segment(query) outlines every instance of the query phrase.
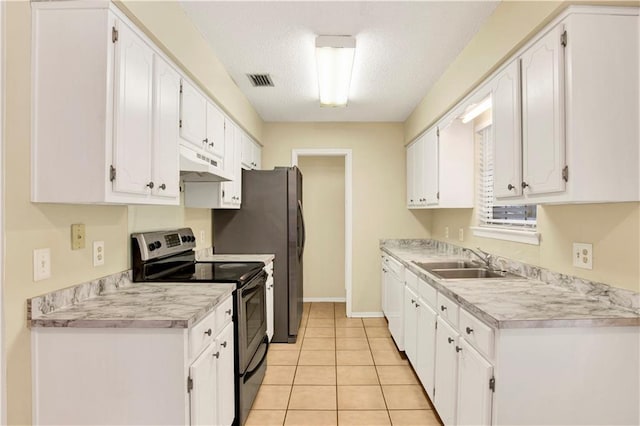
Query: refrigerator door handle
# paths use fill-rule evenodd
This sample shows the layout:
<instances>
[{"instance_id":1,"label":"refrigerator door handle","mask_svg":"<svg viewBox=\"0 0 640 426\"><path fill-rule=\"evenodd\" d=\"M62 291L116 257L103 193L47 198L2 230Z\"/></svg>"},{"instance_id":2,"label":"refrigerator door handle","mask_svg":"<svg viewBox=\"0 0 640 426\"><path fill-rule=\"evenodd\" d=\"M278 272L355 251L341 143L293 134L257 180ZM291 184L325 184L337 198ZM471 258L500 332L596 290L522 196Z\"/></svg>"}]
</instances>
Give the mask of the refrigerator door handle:
<instances>
[{"instance_id":1,"label":"refrigerator door handle","mask_svg":"<svg viewBox=\"0 0 640 426\"><path fill-rule=\"evenodd\" d=\"M298 212L300 220L301 228L301 235L299 235L299 239L301 236L301 241L298 248L299 254L299 258L301 259L303 255L304 251L304 247L306 242L306 231L303 212L302 207L301 201L299 199L298 201Z\"/></svg>"}]
</instances>

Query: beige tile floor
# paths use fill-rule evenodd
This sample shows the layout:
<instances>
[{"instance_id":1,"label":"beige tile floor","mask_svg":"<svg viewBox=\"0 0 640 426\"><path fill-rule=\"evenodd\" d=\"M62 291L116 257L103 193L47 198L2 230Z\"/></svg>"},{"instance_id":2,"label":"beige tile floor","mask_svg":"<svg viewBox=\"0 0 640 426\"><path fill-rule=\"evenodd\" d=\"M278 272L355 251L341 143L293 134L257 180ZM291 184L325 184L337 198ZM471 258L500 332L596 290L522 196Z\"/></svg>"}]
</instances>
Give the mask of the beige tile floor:
<instances>
[{"instance_id":1,"label":"beige tile floor","mask_svg":"<svg viewBox=\"0 0 640 426\"><path fill-rule=\"evenodd\" d=\"M247 426L264 425L361 425L365 426L388 425L405 426L442 425L408 362L398 351L389 334L386 321L382 318L346 318L344 303L313 303L305 304L298 341L294 344L272 344L267 359L267 372L246 424Z\"/></svg>"}]
</instances>

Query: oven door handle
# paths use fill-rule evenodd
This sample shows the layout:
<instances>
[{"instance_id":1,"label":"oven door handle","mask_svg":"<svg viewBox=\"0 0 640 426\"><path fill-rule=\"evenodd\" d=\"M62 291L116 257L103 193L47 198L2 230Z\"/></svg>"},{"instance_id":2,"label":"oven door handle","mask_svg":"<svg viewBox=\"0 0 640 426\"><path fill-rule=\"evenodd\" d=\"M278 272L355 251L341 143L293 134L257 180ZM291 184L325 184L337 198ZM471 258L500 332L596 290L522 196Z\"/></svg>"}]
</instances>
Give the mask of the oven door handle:
<instances>
[{"instance_id":1,"label":"oven door handle","mask_svg":"<svg viewBox=\"0 0 640 426\"><path fill-rule=\"evenodd\" d=\"M242 287L239 289L242 296L244 297L254 293L256 291L257 291L259 286L265 285L266 281L266 277L267 273L263 270L253 279L244 287Z\"/></svg>"},{"instance_id":2,"label":"oven door handle","mask_svg":"<svg viewBox=\"0 0 640 426\"><path fill-rule=\"evenodd\" d=\"M253 375L255 375L260 369L266 360L268 351L269 342L267 336L264 337L263 344L260 345L258 350L252 359L248 367L247 366L247 371L244 375L243 382L245 383L249 381ZM260 351L262 354L258 355ZM259 359L259 361L255 360Z\"/></svg>"}]
</instances>

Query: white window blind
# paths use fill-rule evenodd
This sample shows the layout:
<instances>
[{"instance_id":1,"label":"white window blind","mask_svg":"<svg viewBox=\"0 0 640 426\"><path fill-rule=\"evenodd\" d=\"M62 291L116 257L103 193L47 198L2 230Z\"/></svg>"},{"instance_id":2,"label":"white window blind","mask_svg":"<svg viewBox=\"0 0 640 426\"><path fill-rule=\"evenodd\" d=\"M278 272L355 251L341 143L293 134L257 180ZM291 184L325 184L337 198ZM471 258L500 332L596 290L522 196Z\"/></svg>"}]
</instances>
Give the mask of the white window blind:
<instances>
[{"instance_id":1,"label":"white window blind","mask_svg":"<svg viewBox=\"0 0 640 426\"><path fill-rule=\"evenodd\" d=\"M479 144L478 189L477 199L479 203L477 207L479 226L498 227L513 229L535 230L536 226L536 205L494 205L493 183L494 171L491 126L487 126L478 132L479 136Z\"/></svg>"}]
</instances>

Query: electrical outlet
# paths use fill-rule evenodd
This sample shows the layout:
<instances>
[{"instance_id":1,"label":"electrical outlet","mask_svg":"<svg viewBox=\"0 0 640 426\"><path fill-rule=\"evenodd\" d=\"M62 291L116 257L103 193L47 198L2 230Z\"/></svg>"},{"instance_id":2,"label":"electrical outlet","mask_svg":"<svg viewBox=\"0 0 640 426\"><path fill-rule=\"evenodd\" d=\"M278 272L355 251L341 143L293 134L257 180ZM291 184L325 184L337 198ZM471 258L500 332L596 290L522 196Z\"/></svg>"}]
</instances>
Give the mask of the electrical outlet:
<instances>
[{"instance_id":1,"label":"electrical outlet","mask_svg":"<svg viewBox=\"0 0 640 426\"><path fill-rule=\"evenodd\" d=\"M45 248L41 249L35 249L33 252L33 277L34 281L38 281L46 279L51 277L51 254L49 248Z\"/></svg>"},{"instance_id":2,"label":"electrical outlet","mask_svg":"<svg viewBox=\"0 0 640 426\"><path fill-rule=\"evenodd\" d=\"M592 244L588 243L573 243L573 249L572 253L573 261L573 266L584 269L593 269L593 249Z\"/></svg>"},{"instance_id":3,"label":"electrical outlet","mask_svg":"<svg viewBox=\"0 0 640 426\"><path fill-rule=\"evenodd\" d=\"M206 235L204 230L201 230L200 233L199 245L202 247L204 246L206 241L205 236Z\"/></svg>"},{"instance_id":4,"label":"electrical outlet","mask_svg":"<svg viewBox=\"0 0 640 426\"><path fill-rule=\"evenodd\" d=\"M104 241L94 241L93 244L93 265L94 267L104 265L105 261L105 254Z\"/></svg>"},{"instance_id":5,"label":"electrical outlet","mask_svg":"<svg viewBox=\"0 0 640 426\"><path fill-rule=\"evenodd\" d=\"M464 240L464 228L459 228L458 238L460 242L463 242Z\"/></svg>"},{"instance_id":6,"label":"electrical outlet","mask_svg":"<svg viewBox=\"0 0 640 426\"><path fill-rule=\"evenodd\" d=\"M72 250L76 250L85 248L85 224L71 224L71 244Z\"/></svg>"},{"instance_id":7,"label":"electrical outlet","mask_svg":"<svg viewBox=\"0 0 640 426\"><path fill-rule=\"evenodd\" d=\"M447 225L445 228L445 238L449 238L449 228Z\"/></svg>"}]
</instances>

